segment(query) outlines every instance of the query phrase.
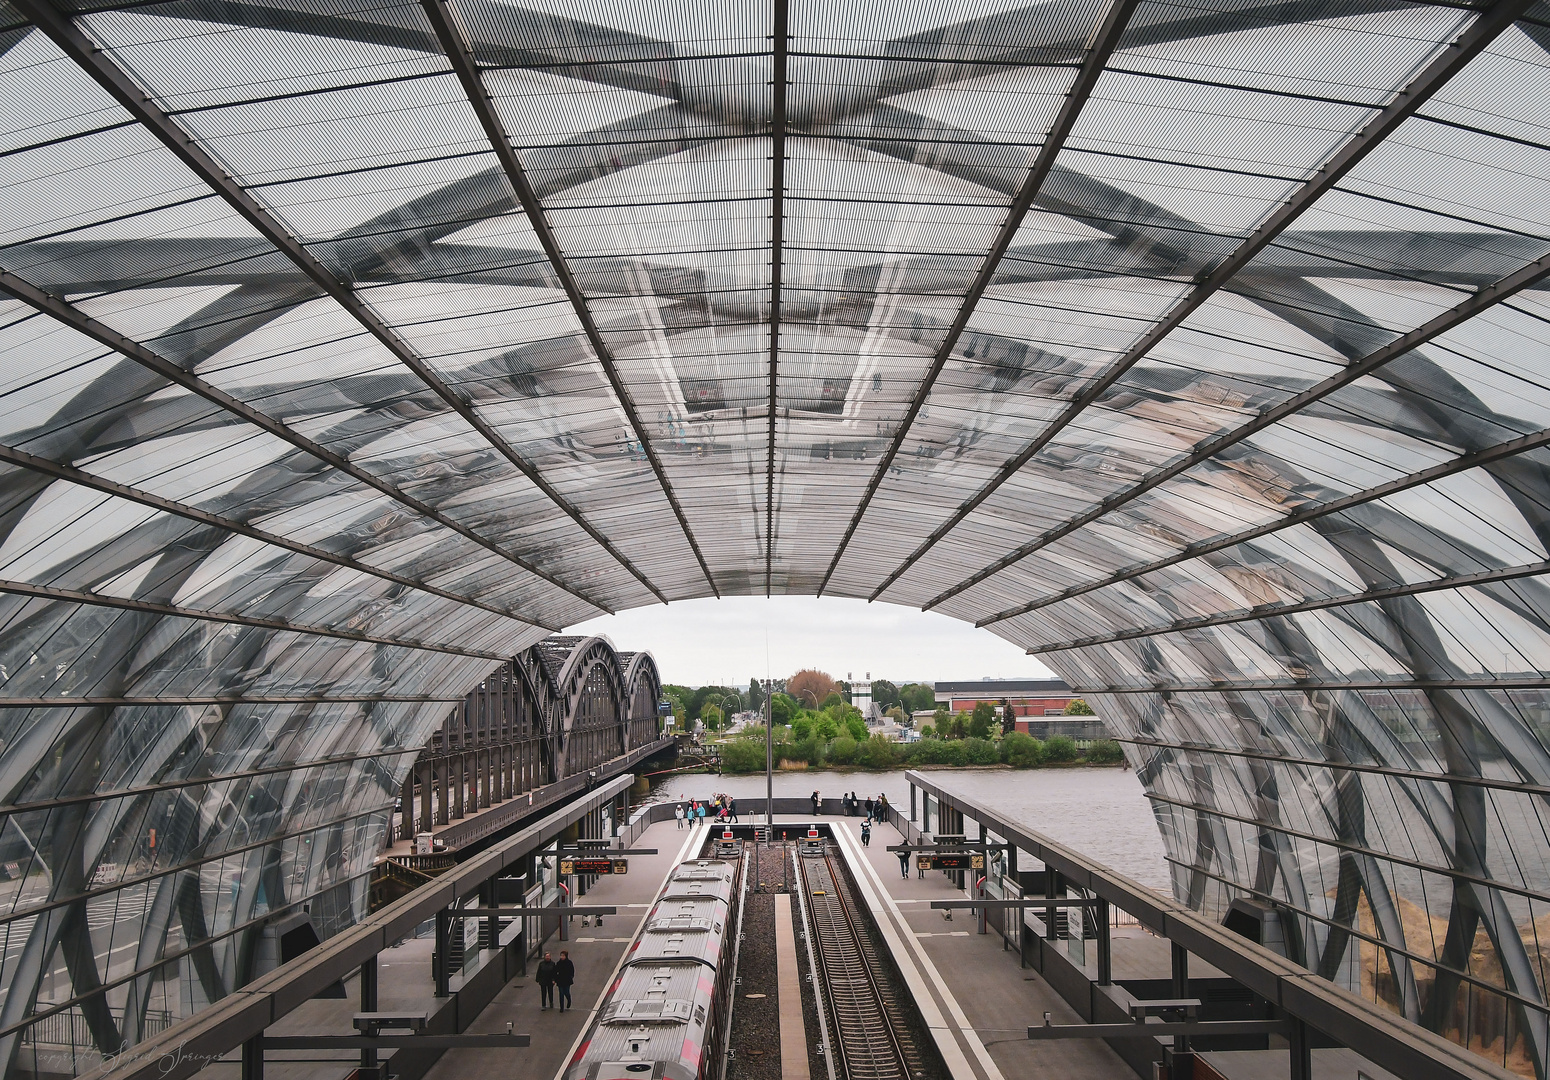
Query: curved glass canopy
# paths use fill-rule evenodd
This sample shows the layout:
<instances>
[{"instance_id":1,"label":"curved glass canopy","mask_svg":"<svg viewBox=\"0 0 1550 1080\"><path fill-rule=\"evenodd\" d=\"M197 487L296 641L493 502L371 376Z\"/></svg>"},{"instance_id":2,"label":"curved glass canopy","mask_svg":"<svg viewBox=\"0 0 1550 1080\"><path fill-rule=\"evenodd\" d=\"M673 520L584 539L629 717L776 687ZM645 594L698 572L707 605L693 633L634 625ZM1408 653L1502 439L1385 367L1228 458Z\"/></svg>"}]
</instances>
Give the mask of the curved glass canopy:
<instances>
[{"instance_id":1,"label":"curved glass canopy","mask_svg":"<svg viewBox=\"0 0 1550 1080\"><path fill-rule=\"evenodd\" d=\"M224 889L219 850L322 830L357 830L355 877L410 761L386 755L344 803L305 781L328 758L420 746L466 690L552 631L619 608L726 593L831 593L931 608L983 625L1043 656L1123 732L1159 815L1180 897L1217 916L1237 897L1278 905L1296 959L1525 1073L1546 1074L1550 775L1550 297L1550 6L1369 0L752 0L739 4L546 0L181 0L116 5L0 0L0 786L6 851L29 851L40 871L0 885L1 982L52 969L57 923L151 901L101 884L100 852L140 809L117 792L276 767L297 781L263 814L208 796L210 850L189 864L200 889ZM106 1000L171 954L94 940L45 998ZM0 1003L0 1050L18 1045L38 980Z\"/></svg>"}]
</instances>

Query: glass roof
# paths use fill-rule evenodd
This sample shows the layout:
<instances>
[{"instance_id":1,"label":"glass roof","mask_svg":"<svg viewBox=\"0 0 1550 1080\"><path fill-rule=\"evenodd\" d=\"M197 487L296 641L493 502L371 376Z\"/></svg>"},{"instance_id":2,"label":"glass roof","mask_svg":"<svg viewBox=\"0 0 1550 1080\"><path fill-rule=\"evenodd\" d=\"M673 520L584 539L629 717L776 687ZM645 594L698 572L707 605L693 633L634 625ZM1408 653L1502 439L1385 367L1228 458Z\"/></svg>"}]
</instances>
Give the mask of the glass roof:
<instances>
[{"instance_id":1,"label":"glass roof","mask_svg":"<svg viewBox=\"0 0 1550 1080\"><path fill-rule=\"evenodd\" d=\"M1477 779L1493 770L1550 790L1550 592L1550 297L1550 11L1542 4L1327 0L909 0L877 6L778 0L733 4L548 0L188 0L127 4L0 0L0 693L7 803L76 723L188 724L183 705L131 722L125 698L213 695L232 701L247 753L304 762L270 730L302 715L273 697L388 702L392 720L350 728L354 751L416 745L496 660L603 611L718 594L831 593L941 610L1028 647L1090 696L1143 763L1184 896L1205 909L1257 889L1326 928L1325 890L1305 879L1399 840L1354 834L1335 808L1313 826L1340 841L1254 876L1254 845L1206 796L1240 800L1261 835L1291 835L1242 755L1250 746L1333 792L1342 760ZM1492 841L1447 827L1427 865L1519 877L1513 917L1480 915L1504 958L1496 982L1525 1012L1522 1058L1543 1076L1550 1049L1540 978L1508 931L1550 908L1550 839L1533 824L1530 860L1497 867ZM1453 787L1380 779L1457 814ZM1410 943L1412 954L1444 971L1458 958ZM0 1040L23 1012L0 1005Z\"/></svg>"}]
</instances>

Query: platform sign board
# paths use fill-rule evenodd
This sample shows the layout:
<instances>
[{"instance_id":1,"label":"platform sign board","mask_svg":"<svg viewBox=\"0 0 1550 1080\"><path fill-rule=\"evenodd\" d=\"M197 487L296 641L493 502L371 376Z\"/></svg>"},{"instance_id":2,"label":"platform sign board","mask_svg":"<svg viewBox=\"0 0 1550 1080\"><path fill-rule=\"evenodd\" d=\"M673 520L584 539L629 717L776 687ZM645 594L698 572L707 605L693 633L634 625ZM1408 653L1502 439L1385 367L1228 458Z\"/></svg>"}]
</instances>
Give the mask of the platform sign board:
<instances>
[{"instance_id":1,"label":"platform sign board","mask_svg":"<svg viewBox=\"0 0 1550 1080\"><path fill-rule=\"evenodd\" d=\"M932 842L940 846L948 846L966 843L967 839L966 834L937 834Z\"/></svg>"},{"instance_id":2,"label":"platform sign board","mask_svg":"<svg viewBox=\"0 0 1550 1080\"><path fill-rule=\"evenodd\" d=\"M626 874L628 870L628 859L592 858L562 858L559 865L560 875L565 876L592 874Z\"/></svg>"},{"instance_id":3,"label":"platform sign board","mask_svg":"<svg viewBox=\"0 0 1550 1080\"><path fill-rule=\"evenodd\" d=\"M917 855L917 868L923 870L984 870L985 855L977 852L936 852Z\"/></svg>"}]
</instances>

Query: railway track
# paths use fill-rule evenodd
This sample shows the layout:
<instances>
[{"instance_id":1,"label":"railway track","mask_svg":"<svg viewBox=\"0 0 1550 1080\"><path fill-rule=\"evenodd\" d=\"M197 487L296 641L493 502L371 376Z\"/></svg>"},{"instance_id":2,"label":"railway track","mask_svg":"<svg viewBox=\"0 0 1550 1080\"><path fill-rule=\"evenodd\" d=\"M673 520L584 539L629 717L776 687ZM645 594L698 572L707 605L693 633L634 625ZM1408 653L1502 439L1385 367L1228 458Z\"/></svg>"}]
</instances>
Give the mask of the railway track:
<instances>
[{"instance_id":1,"label":"railway track","mask_svg":"<svg viewBox=\"0 0 1550 1080\"><path fill-rule=\"evenodd\" d=\"M928 1074L922 1056L903 1020L904 1012L887 969L872 944L847 879L837 861L828 842L822 856L808 854L799 857L809 923L823 980L823 1004L828 1014L836 1072L848 1080L915 1080Z\"/></svg>"}]
</instances>

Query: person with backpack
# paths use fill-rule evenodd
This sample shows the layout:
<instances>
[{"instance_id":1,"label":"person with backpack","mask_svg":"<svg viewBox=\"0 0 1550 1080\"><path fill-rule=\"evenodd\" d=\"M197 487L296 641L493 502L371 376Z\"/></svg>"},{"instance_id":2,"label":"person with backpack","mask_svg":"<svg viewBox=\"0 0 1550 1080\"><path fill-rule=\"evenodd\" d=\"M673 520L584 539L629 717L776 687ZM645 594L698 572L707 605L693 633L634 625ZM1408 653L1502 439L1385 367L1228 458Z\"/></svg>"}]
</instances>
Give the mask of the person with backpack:
<instances>
[{"instance_id":1,"label":"person with backpack","mask_svg":"<svg viewBox=\"0 0 1550 1080\"><path fill-rule=\"evenodd\" d=\"M559 991L559 1011L563 1012L572 1005L571 988L575 978L575 970L573 962L569 959L568 950L561 950L561 960L555 963L555 974L554 981Z\"/></svg>"},{"instance_id":2,"label":"person with backpack","mask_svg":"<svg viewBox=\"0 0 1550 1080\"><path fill-rule=\"evenodd\" d=\"M550 953L546 952L537 967L536 977L541 993L541 1011L548 1010L554 1006L554 989L557 966Z\"/></svg>"}]
</instances>

